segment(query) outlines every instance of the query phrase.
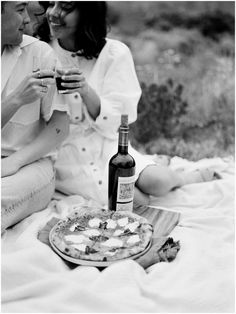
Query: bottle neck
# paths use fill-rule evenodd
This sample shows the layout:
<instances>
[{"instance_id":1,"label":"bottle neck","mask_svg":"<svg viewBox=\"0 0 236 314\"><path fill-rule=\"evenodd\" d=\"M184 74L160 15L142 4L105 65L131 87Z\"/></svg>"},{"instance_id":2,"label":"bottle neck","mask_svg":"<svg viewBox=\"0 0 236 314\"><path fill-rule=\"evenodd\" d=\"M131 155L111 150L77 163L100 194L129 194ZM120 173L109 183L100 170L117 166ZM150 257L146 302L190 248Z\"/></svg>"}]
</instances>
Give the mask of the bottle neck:
<instances>
[{"instance_id":1,"label":"bottle neck","mask_svg":"<svg viewBox=\"0 0 236 314\"><path fill-rule=\"evenodd\" d=\"M124 154L128 154L128 142L129 128L127 127L120 127L119 132L118 149L118 153Z\"/></svg>"}]
</instances>

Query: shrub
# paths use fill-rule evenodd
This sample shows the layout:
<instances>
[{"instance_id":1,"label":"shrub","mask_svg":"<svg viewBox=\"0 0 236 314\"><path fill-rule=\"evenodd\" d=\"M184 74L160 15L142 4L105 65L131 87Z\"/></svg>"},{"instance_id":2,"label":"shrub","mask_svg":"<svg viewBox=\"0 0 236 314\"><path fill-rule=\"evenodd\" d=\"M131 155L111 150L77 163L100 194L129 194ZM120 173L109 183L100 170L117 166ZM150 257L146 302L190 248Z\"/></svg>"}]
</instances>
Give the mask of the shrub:
<instances>
[{"instance_id":1,"label":"shrub","mask_svg":"<svg viewBox=\"0 0 236 314\"><path fill-rule=\"evenodd\" d=\"M219 40L222 33L227 33L233 36L235 32L235 20L233 15L229 13L217 10L213 12L202 13L197 15L182 15L181 12L165 12L157 16L152 16L146 19L145 24L148 27L153 27L157 29L165 31L169 31L176 27L187 28L185 29L195 28L199 30L203 35L210 38L214 40Z\"/></svg>"},{"instance_id":2,"label":"shrub","mask_svg":"<svg viewBox=\"0 0 236 314\"><path fill-rule=\"evenodd\" d=\"M234 35L235 31L234 27L235 23L235 19L234 18L231 14L225 13L218 11L217 11L213 13L215 14L204 14L200 20L200 22L198 26L200 30L204 36L209 37L215 40L219 40L220 36L222 36L222 33L229 33L230 35Z\"/></svg>"},{"instance_id":3,"label":"shrub","mask_svg":"<svg viewBox=\"0 0 236 314\"><path fill-rule=\"evenodd\" d=\"M234 107L231 102L235 95L231 90L226 93L224 90L216 97L212 97L208 107L198 107L195 113L195 118L187 112L189 105L186 101L182 99L183 87L181 84L174 84L173 79L168 79L165 83L159 85L155 84L147 85L143 83L141 84L143 92L138 107L138 118L136 122L131 125L131 141L134 147L143 153L154 154L165 154L171 156L178 156L195 161L204 158L217 156L222 157L230 155L234 155L234 136L235 132L234 123Z\"/></svg>"},{"instance_id":4,"label":"shrub","mask_svg":"<svg viewBox=\"0 0 236 314\"><path fill-rule=\"evenodd\" d=\"M131 134L139 143L145 143L156 138L162 137L169 138L176 136L181 136L182 132L181 118L185 115L188 104L182 99L183 86L181 84L175 85L172 79L168 79L165 83L160 85L152 84L148 86L144 83L141 84L142 90L142 95L138 107L138 119L131 127Z\"/></svg>"}]
</instances>

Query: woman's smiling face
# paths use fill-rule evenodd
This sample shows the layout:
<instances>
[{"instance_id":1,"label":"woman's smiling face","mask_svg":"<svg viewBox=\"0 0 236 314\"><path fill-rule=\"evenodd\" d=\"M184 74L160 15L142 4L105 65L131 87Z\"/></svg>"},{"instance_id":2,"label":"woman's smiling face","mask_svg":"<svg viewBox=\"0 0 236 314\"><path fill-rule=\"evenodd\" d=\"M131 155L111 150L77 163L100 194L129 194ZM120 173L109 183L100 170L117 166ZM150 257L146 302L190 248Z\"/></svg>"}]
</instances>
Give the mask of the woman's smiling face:
<instances>
[{"instance_id":1,"label":"woman's smiling face","mask_svg":"<svg viewBox=\"0 0 236 314\"><path fill-rule=\"evenodd\" d=\"M61 40L73 40L77 31L79 20L79 12L76 6L75 1L51 1L48 8L46 12L47 19L49 24L51 33L54 38Z\"/></svg>"}]
</instances>

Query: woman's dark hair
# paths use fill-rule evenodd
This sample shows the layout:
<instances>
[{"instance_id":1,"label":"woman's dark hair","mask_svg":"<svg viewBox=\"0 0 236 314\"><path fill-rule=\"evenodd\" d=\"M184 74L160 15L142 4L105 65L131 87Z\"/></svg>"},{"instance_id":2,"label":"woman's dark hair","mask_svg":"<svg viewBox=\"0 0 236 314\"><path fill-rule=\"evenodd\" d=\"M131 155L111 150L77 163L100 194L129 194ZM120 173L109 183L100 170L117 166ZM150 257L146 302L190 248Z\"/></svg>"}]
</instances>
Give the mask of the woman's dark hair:
<instances>
[{"instance_id":1,"label":"woman's dark hair","mask_svg":"<svg viewBox=\"0 0 236 314\"><path fill-rule=\"evenodd\" d=\"M106 2L102 1L74 1L75 9L79 9L79 20L76 39L78 37L78 45L79 55L89 59L95 57L96 59L104 46L106 42L106 37L108 29L107 22L107 6ZM37 30L34 35L35 35L41 40L48 42L50 42L51 38L48 23L46 17L44 17L40 25L38 25ZM39 1L39 3L44 9L44 14L49 6L49 2L43 1Z\"/></svg>"}]
</instances>

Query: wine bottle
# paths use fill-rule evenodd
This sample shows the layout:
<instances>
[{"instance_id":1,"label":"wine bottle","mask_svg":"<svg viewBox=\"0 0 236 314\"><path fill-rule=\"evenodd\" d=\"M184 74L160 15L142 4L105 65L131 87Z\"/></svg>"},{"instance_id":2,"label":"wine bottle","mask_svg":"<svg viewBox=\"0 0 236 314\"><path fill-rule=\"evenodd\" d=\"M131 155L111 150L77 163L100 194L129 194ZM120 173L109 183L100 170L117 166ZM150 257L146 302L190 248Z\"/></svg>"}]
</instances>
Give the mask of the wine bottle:
<instances>
[{"instance_id":1,"label":"wine bottle","mask_svg":"<svg viewBox=\"0 0 236 314\"><path fill-rule=\"evenodd\" d=\"M121 124L119 129L118 152L113 156L111 158L109 162L109 167L108 190L108 196L109 210L116 211L122 210L131 211L133 210L134 187L135 181L135 161L133 157L128 153L128 138L129 130L128 119L128 115L121 115Z\"/></svg>"}]
</instances>

